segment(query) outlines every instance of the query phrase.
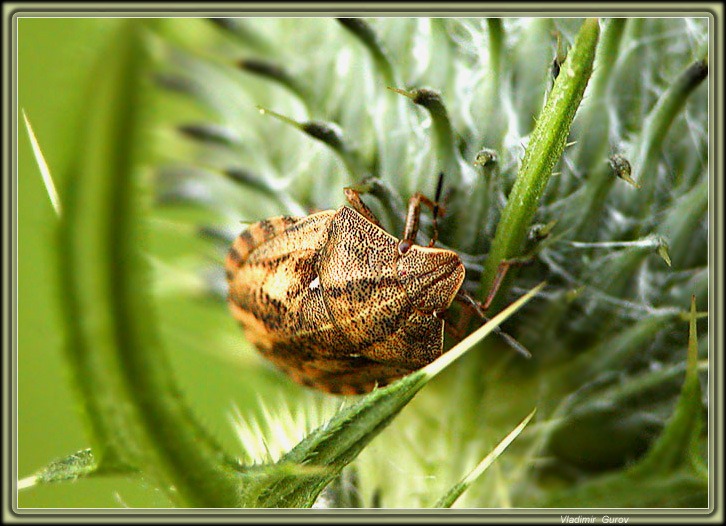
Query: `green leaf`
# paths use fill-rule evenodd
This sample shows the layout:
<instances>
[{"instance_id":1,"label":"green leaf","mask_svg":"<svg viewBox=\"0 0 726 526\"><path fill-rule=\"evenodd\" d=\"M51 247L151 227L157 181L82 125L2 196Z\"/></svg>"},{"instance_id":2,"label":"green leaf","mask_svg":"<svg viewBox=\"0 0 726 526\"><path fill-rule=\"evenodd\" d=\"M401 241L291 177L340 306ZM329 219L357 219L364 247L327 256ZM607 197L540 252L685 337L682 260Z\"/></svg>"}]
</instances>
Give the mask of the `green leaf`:
<instances>
[{"instance_id":1,"label":"green leaf","mask_svg":"<svg viewBox=\"0 0 726 526\"><path fill-rule=\"evenodd\" d=\"M129 466L120 465L100 467L90 449L84 449L61 459L52 462L32 476L18 482L19 489L24 489L35 485L71 481L81 478L93 476L123 475L138 474L138 470Z\"/></svg>"},{"instance_id":2,"label":"green leaf","mask_svg":"<svg viewBox=\"0 0 726 526\"><path fill-rule=\"evenodd\" d=\"M698 461L698 441L703 425L704 408L698 374L698 346L696 329L697 313L695 296L692 296L689 324L689 338L686 365L686 376L678 402L673 414L666 427L641 464L639 469L645 472L655 473L672 471L683 465Z\"/></svg>"},{"instance_id":3,"label":"green leaf","mask_svg":"<svg viewBox=\"0 0 726 526\"><path fill-rule=\"evenodd\" d=\"M493 464L512 442L516 439L526 426L534 415L536 411L536 408L496 446L467 476L449 490L434 506L434 508L450 508L463 493Z\"/></svg>"},{"instance_id":4,"label":"green leaf","mask_svg":"<svg viewBox=\"0 0 726 526\"><path fill-rule=\"evenodd\" d=\"M344 409L328 422L314 431L282 458L274 468L265 468L265 472L250 478L244 488L245 507L310 507L320 493L361 451L373 438L381 432L418 392L427 383L493 331L506 319L519 309L543 288L544 284L540 284L508 307L435 361L421 369L384 388L376 389L355 404ZM289 468L296 465L311 468L308 473L302 474Z\"/></svg>"}]
</instances>

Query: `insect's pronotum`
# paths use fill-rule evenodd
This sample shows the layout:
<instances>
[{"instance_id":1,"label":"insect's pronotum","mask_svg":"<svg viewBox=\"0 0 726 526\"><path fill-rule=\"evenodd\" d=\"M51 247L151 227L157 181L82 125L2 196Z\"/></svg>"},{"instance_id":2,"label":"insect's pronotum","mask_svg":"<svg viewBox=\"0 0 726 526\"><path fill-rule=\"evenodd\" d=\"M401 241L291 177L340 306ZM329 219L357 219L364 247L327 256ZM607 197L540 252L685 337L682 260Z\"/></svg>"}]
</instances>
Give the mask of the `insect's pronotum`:
<instances>
[{"instance_id":1,"label":"insect's pronotum","mask_svg":"<svg viewBox=\"0 0 726 526\"><path fill-rule=\"evenodd\" d=\"M480 305L460 291L465 275L464 265L456 252L434 247L437 235L436 219L439 214L440 180L435 202L419 193L410 198L403 236L400 240L386 232L370 209L363 203L357 190L345 188L348 205L302 217L274 217L253 224L235 239L226 259L229 307L244 329L247 337L266 357L299 383L333 393L359 394L387 384L428 364L442 354L446 313L455 299L481 314ZM415 244L422 204L433 210L434 234L428 247Z\"/></svg>"}]
</instances>

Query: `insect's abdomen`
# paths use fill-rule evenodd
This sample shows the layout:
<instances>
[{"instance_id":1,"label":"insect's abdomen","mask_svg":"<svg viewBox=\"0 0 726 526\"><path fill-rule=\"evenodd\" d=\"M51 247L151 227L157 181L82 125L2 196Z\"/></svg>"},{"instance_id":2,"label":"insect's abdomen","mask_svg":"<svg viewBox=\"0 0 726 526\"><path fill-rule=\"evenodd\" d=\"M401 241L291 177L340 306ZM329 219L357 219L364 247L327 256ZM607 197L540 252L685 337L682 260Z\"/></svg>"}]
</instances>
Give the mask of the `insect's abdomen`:
<instances>
[{"instance_id":1,"label":"insect's abdomen","mask_svg":"<svg viewBox=\"0 0 726 526\"><path fill-rule=\"evenodd\" d=\"M306 289L314 274L314 260L320 244L325 241L326 228L333 211L311 215L302 219L283 217L269 219L254 224L240 234L229 251L226 262L227 277L229 288L228 303L233 314L245 330L248 339L264 353L270 352L275 346L289 339L291 335L300 330L299 323L291 323L290 313L301 313L300 319L305 319L304 313L311 310L303 308ZM314 303L307 303L308 307L314 308Z\"/></svg>"},{"instance_id":2,"label":"insect's abdomen","mask_svg":"<svg viewBox=\"0 0 726 526\"><path fill-rule=\"evenodd\" d=\"M235 274L239 269L247 260L251 252L264 243L272 239L283 232L288 227L298 222L301 218L286 216L281 216L268 219L252 224L237 237L234 242L227 255L225 264L227 281L232 281Z\"/></svg>"}]
</instances>

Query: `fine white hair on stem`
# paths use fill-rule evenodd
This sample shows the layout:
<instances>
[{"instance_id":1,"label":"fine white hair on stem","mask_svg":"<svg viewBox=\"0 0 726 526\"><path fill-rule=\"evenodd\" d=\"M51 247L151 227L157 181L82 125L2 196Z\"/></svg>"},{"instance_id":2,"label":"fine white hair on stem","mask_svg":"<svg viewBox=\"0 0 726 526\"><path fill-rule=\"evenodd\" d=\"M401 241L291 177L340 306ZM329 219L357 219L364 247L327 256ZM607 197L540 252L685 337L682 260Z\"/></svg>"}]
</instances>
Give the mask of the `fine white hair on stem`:
<instances>
[{"instance_id":1,"label":"fine white hair on stem","mask_svg":"<svg viewBox=\"0 0 726 526\"><path fill-rule=\"evenodd\" d=\"M52 205L58 217L61 217L61 203L48 166L43 155L39 144L26 113L24 109L22 111L24 120L35 158Z\"/></svg>"},{"instance_id":2,"label":"fine white hair on stem","mask_svg":"<svg viewBox=\"0 0 726 526\"><path fill-rule=\"evenodd\" d=\"M35 486L37 482L37 477L34 475L19 480L18 483L17 489L20 490Z\"/></svg>"}]
</instances>

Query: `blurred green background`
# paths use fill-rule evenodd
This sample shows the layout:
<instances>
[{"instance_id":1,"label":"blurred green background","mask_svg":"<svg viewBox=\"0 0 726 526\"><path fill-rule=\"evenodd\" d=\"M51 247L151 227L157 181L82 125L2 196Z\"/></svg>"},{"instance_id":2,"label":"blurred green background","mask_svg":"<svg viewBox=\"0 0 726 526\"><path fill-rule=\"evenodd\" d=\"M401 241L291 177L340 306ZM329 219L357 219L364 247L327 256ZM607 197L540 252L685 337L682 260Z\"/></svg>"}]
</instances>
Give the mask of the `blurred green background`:
<instances>
[{"instance_id":1,"label":"blurred green background","mask_svg":"<svg viewBox=\"0 0 726 526\"><path fill-rule=\"evenodd\" d=\"M94 63L112 57L103 57L105 49L123 23L123 19L21 18L18 21L18 240L19 261L18 276L18 478L23 479L54 460L90 446L63 359L63 337L59 313L64 299L59 297L56 252L64 249L56 244L57 219L42 180L22 118L22 110L27 115L54 179L62 202L64 185L73 183L73 174L68 172L73 149L78 147L78 133L82 124L84 103L93 84ZM240 452L230 419L234 407L255 407L261 383L249 378L272 378L274 374L244 347L233 359L212 354L219 349L214 339L226 335L210 334L206 327L227 327L237 345L243 345L238 329L218 303L173 294L160 294L159 314L164 320L164 334L178 381L201 422L232 452ZM166 497L142 481L108 478L29 488L19 492L18 504L20 508L75 507L155 507L168 505ZM149 242L155 254L166 255L183 254L197 241L160 229ZM184 337L176 334L175 328L184 328Z\"/></svg>"},{"instance_id":2,"label":"blurred green background","mask_svg":"<svg viewBox=\"0 0 726 526\"><path fill-rule=\"evenodd\" d=\"M22 479L54 459L88 446L87 439L62 358L63 339L58 314L62 304L58 295L55 233L58 221L45 189L20 112L18 118L18 346L18 477ZM34 129L58 188L62 190L81 116L85 85L89 84L93 62L119 21L111 19L58 19L18 18L18 110L24 110ZM23 490L18 495L18 507L81 507L105 502L109 506L117 506L113 491L134 491L133 499L142 498L151 505L154 495L140 488L112 483L101 489L97 483L84 482Z\"/></svg>"}]
</instances>

